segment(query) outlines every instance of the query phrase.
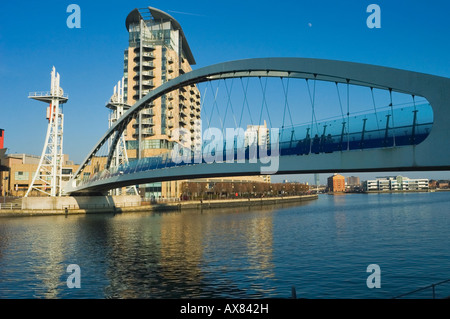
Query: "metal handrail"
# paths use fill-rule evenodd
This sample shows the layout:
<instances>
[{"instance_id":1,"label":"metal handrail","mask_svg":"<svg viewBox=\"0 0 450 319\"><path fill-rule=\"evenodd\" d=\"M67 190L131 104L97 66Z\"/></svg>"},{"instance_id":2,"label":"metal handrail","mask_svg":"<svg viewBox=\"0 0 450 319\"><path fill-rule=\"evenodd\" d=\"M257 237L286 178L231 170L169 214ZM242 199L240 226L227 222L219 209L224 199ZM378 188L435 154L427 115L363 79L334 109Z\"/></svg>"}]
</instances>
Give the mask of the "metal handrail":
<instances>
[{"instance_id":1,"label":"metal handrail","mask_svg":"<svg viewBox=\"0 0 450 319\"><path fill-rule=\"evenodd\" d=\"M16 205L12 203L0 203L0 209L6 209L13 210L11 209L16 208Z\"/></svg>"},{"instance_id":2,"label":"metal handrail","mask_svg":"<svg viewBox=\"0 0 450 319\"><path fill-rule=\"evenodd\" d=\"M41 92L30 92L28 96L31 97L40 97L55 96L49 91L43 91ZM68 98L68 94L67 93L64 93L56 95L58 97Z\"/></svg>"},{"instance_id":3,"label":"metal handrail","mask_svg":"<svg viewBox=\"0 0 450 319\"><path fill-rule=\"evenodd\" d=\"M420 291L426 290L432 288L432 293L433 299L436 299L436 295L435 288L436 286L441 285L445 283L450 282L450 279L449 279L436 283L411 291L407 293L402 294L392 298L393 299L401 298L402 297L416 293Z\"/></svg>"}]
</instances>

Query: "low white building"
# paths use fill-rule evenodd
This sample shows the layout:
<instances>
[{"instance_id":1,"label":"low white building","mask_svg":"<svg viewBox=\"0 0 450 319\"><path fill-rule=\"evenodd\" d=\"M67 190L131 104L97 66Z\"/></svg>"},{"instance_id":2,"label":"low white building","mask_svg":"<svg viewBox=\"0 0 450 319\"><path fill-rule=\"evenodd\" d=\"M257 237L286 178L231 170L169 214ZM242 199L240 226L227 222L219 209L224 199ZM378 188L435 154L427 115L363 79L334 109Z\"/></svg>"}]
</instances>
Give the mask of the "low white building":
<instances>
[{"instance_id":1,"label":"low white building","mask_svg":"<svg viewBox=\"0 0 450 319\"><path fill-rule=\"evenodd\" d=\"M378 189L378 184L377 180L368 180L363 182L363 189L366 191L377 191Z\"/></svg>"},{"instance_id":2,"label":"low white building","mask_svg":"<svg viewBox=\"0 0 450 319\"><path fill-rule=\"evenodd\" d=\"M264 125L249 125L247 126L247 130L245 132L245 146L248 146L254 144L258 146L264 145L266 146L270 144L270 136L269 129L268 129L266 121L264 119Z\"/></svg>"},{"instance_id":3,"label":"low white building","mask_svg":"<svg viewBox=\"0 0 450 319\"><path fill-rule=\"evenodd\" d=\"M408 191L429 190L429 179L411 179L407 177L399 176L395 177L379 177L374 180L368 180L363 183L363 187L364 191Z\"/></svg>"},{"instance_id":4,"label":"low white building","mask_svg":"<svg viewBox=\"0 0 450 319\"><path fill-rule=\"evenodd\" d=\"M412 179L404 178L402 184L402 190L428 190L429 188L429 180L427 179Z\"/></svg>"}]
</instances>

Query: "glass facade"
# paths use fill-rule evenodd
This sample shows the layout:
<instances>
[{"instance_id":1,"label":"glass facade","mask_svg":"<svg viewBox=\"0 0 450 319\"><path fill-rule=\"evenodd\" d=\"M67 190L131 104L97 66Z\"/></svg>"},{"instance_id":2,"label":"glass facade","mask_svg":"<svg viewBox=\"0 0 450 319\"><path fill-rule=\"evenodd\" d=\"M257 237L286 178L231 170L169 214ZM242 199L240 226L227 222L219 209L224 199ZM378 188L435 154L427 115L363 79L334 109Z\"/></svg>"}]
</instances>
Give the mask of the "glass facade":
<instances>
[{"instance_id":1,"label":"glass facade","mask_svg":"<svg viewBox=\"0 0 450 319\"><path fill-rule=\"evenodd\" d=\"M172 149L173 147L173 142L167 141L168 140L153 139L149 139L147 140L143 140L142 143L142 149ZM129 150L133 150L138 149L138 140L128 140L130 141L126 141L126 148Z\"/></svg>"},{"instance_id":2,"label":"glass facade","mask_svg":"<svg viewBox=\"0 0 450 319\"><path fill-rule=\"evenodd\" d=\"M124 100L127 101L128 95L128 60L129 52L127 48L124 53L124 89L123 87L124 93Z\"/></svg>"},{"instance_id":3,"label":"glass facade","mask_svg":"<svg viewBox=\"0 0 450 319\"><path fill-rule=\"evenodd\" d=\"M162 183L160 182L155 182L157 183L153 183L145 184L144 190L144 198L147 200L154 200L158 199L162 197Z\"/></svg>"},{"instance_id":4,"label":"glass facade","mask_svg":"<svg viewBox=\"0 0 450 319\"><path fill-rule=\"evenodd\" d=\"M155 45L165 46L175 51L179 52L178 37L179 39L178 32L172 28L171 22L162 22L155 20L144 21L144 27L141 33L141 26L138 24L131 24L129 27L129 42L131 47L138 47L141 42L148 45Z\"/></svg>"}]
</instances>

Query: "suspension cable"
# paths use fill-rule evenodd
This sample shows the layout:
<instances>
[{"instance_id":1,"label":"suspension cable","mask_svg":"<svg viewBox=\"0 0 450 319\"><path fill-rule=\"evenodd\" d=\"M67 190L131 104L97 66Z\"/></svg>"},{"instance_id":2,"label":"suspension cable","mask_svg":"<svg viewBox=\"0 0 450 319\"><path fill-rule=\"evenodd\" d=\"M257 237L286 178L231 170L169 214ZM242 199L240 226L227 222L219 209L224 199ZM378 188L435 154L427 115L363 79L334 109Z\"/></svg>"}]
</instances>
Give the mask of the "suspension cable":
<instances>
[{"instance_id":1,"label":"suspension cable","mask_svg":"<svg viewBox=\"0 0 450 319\"><path fill-rule=\"evenodd\" d=\"M232 77L231 82L231 86L229 90L225 78L224 81L227 93L227 99L228 97L227 105L224 117L224 122L226 119L226 118L228 107L228 105L231 109L232 114L235 126L236 129L237 127L237 123L234 111L232 104L231 98L231 94L232 92L234 79Z\"/></svg>"},{"instance_id":2,"label":"suspension cable","mask_svg":"<svg viewBox=\"0 0 450 319\"><path fill-rule=\"evenodd\" d=\"M338 86L338 82L335 82L336 86L337 93L339 102L340 108L342 119L344 122L344 114L343 107L341 99L340 92Z\"/></svg>"},{"instance_id":3,"label":"suspension cable","mask_svg":"<svg viewBox=\"0 0 450 319\"><path fill-rule=\"evenodd\" d=\"M347 84L347 118L348 122L347 137L347 150L351 149L350 148L350 135L349 137L350 131L350 86L349 84L350 80L348 79L346 80Z\"/></svg>"},{"instance_id":4,"label":"suspension cable","mask_svg":"<svg viewBox=\"0 0 450 319\"><path fill-rule=\"evenodd\" d=\"M313 132L312 129L314 125L314 120L316 124L316 128L317 134L319 131L317 121L315 113L315 100L316 82L316 78L315 80L316 75L314 75L314 83L313 90L313 94L311 97L311 93L308 79L305 79L306 81L307 86L311 104L312 110L311 129L311 137Z\"/></svg>"},{"instance_id":5,"label":"suspension cable","mask_svg":"<svg viewBox=\"0 0 450 319\"><path fill-rule=\"evenodd\" d=\"M289 115L292 128L294 127L292 117L288 100L289 82L290 78L288 76L287 81L287 85L285 88L284 82L282 77L280 77L282 83L284 95L285 95L285 105L283 115L282 133L283 133L285 122L286 108L287 108Z\"/></svg>"},{"instance_id":6,"label":"suspension cable","mask_svg":"<svg viewBox=\"0 0 450 319\"><path fill-rule=\"evenodd\" d=\"M249 78L247 78L247 83L245 87L242 78L242 77L239 79L241 80L241 84L243 91L244 95L244 99L242 109L239 123L239 127L241 127L242 123L243 115L245 106L247 106L247 109L249 113L251 126L252 124L253 126L253 121L251 113L249 107L247 96L249 82Z\"/></svg>"},{"instance_id":7,"label":"suspension cable","mask_svg":"<svg viewBox=\"0 0 450 319\"><path fill-rule=\"evenodd\" d=\"M217 100L218 93L219 91L220 81L218 81L218 83L214 97L214 101L211 113L210 119L210 123L212 122L212 118L214 113L214 107L216 107L218 115L219 120L222 127L223 127L222 120L219 110L218 111ZM212 85L210 80L210 84L212 90Z\"/></svg>"},{"instance_id":8,"label":"suspension cable","mask_svg":"<svg viewBox=\"0 0 450 319\"><path fill-rule=\"evenodd\" d=\"M268 79L266 76L264 87L263 87L261 79L261 77L259 77L259 80L263 95L263 99L261 109L259 123L260 126L261 124L263 111L265 106L267 113L270 127L272 127L272 125L269 111L268 110L266 99L266 95L267 83Z\"/></svg>"},{"instance_id":9,"label":"suspension cable","mask_svg":"<svg viewBox=\"0 0 450 319\"><path fill-rule=\"evenodd\" d=\"M205 117L207 122L208 128L209 130L210 126L210 122L209 122L207 114L206 109L204 106L205 101L208 87L207 86L206 84L203 96L203 101L201 103L201 111L205 113Z\"/></svg>"},{"instance_id":10,"label":"suspension cable","mask_svg":"<svg viewBox=\"0 0 450 319\"><path fill-rule=\"evenodd\" d=\"M391 111L392 121L393 131L392 129L393 135L393 145L395 148L396 144L395 126L394 115L393 108L393 104L392 89L392 88L389 88L390 98L390 103Z\"/></svg>"},{"instance_id":11,"label":"suspension cable","mask_svg":"<svg viewBox=\"0 0 450 319\"><path fill-rule=\"evenodd\" d=\"M375 99L373 89L373 87L370 87L371 93L373 104L377 126L378 132L381 132L380 129L379 125L378 116L377 112Z\"/></svg>"},{"instance_id":12,"label":"suspension cable","mask_svg":"<svg viewBox=\"0 0 450 319\"><path fill-rule=\"evenodd\" d=\"M413 117L412 137L412 140L414 143L415 139L416 129L417 115L418 111L416 108L415 95L412 95L413 102L414 106Z\"/></svg>"}]
</instances>

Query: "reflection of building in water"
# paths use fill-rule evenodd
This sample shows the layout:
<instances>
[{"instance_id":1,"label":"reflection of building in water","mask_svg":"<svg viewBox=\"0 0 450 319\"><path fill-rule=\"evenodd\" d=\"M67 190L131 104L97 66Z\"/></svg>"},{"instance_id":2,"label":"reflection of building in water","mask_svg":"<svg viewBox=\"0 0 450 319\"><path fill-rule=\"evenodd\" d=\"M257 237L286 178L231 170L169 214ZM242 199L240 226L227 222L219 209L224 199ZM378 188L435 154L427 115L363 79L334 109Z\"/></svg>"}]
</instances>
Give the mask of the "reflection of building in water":
<instances>
[{"instance_id":1,"label":"reflection of building in water","mask_svg":"<svg viewBox=\"0 0 450 319\"><path fill-rule=\"evenodd\" d=\"M70 274L66 272L66 267L71 263L67 263L67 248L72 242L77 240L71 237L66 227L57 227L49 226L49 229L43 224L37 225L36 233L29 235L32 238L30 255L32 256L33 263L28 271L37 274L37 279L42 279L42 285L37 285L35 293L35 298L41 298L52 299L61 297L62 292L61 286L66 287L66 280ZM51 232L46 230L51 229ZM45 222L48 223L47 219Z\"/></svg>"},{"instance_id":2,"label":"reflection of building in water","mask_svg":"<svg viewBox=\"0 0 450 319\"><path fill-rule=\"evenodd\" d=\"M183 213L179 214L167 214L162 216L160 227L160 238L161 242L159 263L161 264L160 275L166 280L172 280L176 282L180 282L180 277L184 278L182 281L186 283L191 282L198 288L202 275L201 263L202 264L204 244L203 239L203 230L204 218L208 220L208 217L201 214L193 213Z\"/></svg>"},{"instance_id":3,"label":"reflection of building in water","mask_svg":"<svg viewBox=\"0 0 450 319\"><path fill-rule=\"evenodd\" d=\"M251 218L246 218L247 211L238 210L234 208L199 212L183 212L179 214L166 214L161 216L161 231L160 270L159 275L166 280L180 283L180 276L184 284L177 288L182 293L181 289L199 289L198 293L190 291L190 295L205 293L199 287L213 286L215 278L211 276L210 266L216 271L234 272L238 271L254 280L266 279L274 276L273 269L273 227L272 210L257 211L258 216L251 215ZM242 218L236 218L236 212L242 214ZM258 289L258 284L252 285L252 289Z\"/></svg>"},{"instance_id":4,"label":"reflection of building in water","mask_svg":"<svg viewBox=\"0 0 450 319\"><path fill-rule=\"evenodd\" d=\"M164 296L159 290L163 284L157 280L160 269L160 246L159 237L160 227L157 217L152 216L151 220L142 218L142 215L126 214L120 214L111 219L106 228L107 230L104 247L108 247L108 254L107 258L108 262L106 274L108 284L105 289L105 296L112 298L132 299L139 298L150 298L156 296Z\"/></svg>"},{"instance_id":5,"label":"reflection of building in water","mask_svg":"<svg viewBox=\"0 0 450 319\"><path fill-rule=\"evenodd\" d=\"M341 211L336 211L336 214L335 212L334 216L336 231L336 235L339 240L342 236L342 239L346 239L347 229L346 231L347 224L346 217L346 213Z\"/></svg>"},{"instance_id":6,"label":"reflection of building in water","mask_svg":"<svg viewBox=\"0 0 450 319\"><path fill-rule=\"evenodd\" d=\"M248 259L251 269L257 269L258 273L257 277L260 279L266 279L269 277L274 277L273 267L274 269L273 261L273 218L271 212L267 213L260 212L267 216L256 218L252 218L246 230L248 232L247 251Z\"/></svg>"}]
</instances>

